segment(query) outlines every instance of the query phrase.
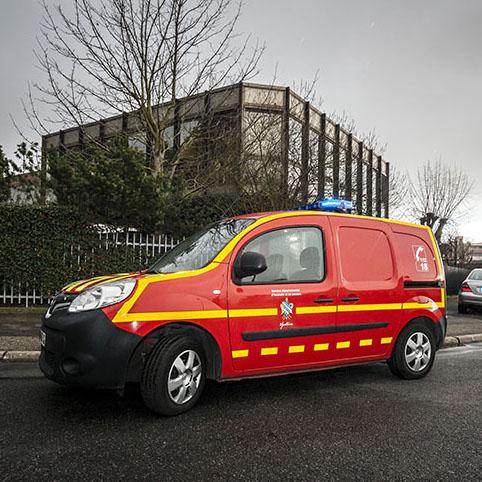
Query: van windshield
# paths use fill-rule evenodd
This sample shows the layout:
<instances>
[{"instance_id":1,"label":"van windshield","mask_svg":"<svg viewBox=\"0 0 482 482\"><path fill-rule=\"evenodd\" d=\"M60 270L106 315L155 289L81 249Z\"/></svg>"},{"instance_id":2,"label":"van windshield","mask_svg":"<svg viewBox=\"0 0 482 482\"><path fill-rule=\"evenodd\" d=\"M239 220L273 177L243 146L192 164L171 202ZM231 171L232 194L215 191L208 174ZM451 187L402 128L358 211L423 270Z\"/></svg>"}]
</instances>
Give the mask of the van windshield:
<instances>
[{"instance_id":1,"label":"van windshield","mask_svg":"<svg viewBox=\"0 0 482 482\"><path fill-rule=\"evenodd\" d=\"M181 271L200 269L210 263L219 253L232 239L255 221L255 219L248 218L225 220L209 225L201 231L185 240L161 257L147 272L150 273L171 273Z\"/></svg>"}]
</instances>

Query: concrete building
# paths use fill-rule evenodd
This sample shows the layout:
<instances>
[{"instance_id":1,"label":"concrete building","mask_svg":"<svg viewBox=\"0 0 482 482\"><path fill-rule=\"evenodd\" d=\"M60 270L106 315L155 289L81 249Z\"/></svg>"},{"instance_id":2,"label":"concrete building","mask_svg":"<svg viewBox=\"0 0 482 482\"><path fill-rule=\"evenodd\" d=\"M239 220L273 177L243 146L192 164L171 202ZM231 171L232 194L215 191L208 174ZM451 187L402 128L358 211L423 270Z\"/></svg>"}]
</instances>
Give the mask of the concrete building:
<instances>
[{"instance_id":1,"label":"concrete building","mask_svg":"<svg viewBox=\"0 0 482 482\"><path fill-rule=\"evenodd\" d=\"M482 242L472 243L474 242L469 242L465 244L467 244L467 248L468 256L470 256L472 260L472 264L480 266L482 266Z\"/></svg>"},{"instance_id":2,"label":"concrete building","mask_svg":"<svg viewBox=\"0 0 482 482\"><path fill-rule=\"evenodd\" d=\"M352 200L354 205L353 213L389 217L389 163L354 136L289 88L247 83L242 83L179 99L175 110L169 110L169 103L156 107L168 120L164 138L172 154L179 151L182 143L194 132L219 132L214 136L203 136L196 151L187 154L191 159L190 170L196 164L209 166L212 159L220 153L230 151L235 153L239 169L239 179L243 178L245 183L253 181L252 192L274 182L279 182L282 198L302 204L329 197L340 197ZM79 149L92 140L103 142L121 133L128 135L130 145L145 151L149 157L149 145L146 141L136 111L108 118L80 127L74 127L44 136L42 140L44 169L47 150L54 148L63 153L70 149ZM221 182L230 184L236 176ZM225 144L229 137L231 145ZM248 170L250 175L242 177ZM266 159L270 161L266 169Z\"/></svg>"}]
</instances>

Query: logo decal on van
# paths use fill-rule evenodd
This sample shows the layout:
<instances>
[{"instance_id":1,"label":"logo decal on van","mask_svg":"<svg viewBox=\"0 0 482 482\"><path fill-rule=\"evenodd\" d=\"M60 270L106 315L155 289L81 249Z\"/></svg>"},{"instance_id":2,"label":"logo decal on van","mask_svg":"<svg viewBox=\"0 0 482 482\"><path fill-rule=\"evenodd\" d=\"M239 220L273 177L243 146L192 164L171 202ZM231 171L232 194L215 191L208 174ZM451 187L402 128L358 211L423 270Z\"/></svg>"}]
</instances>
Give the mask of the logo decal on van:
<instances>
[{"instance_id":1,"label":"logo decal on van","mask_svg":"<svg viewBox=\"0 0 482 482\"><path fill-rule=\"evenodd\" d=\"M291 318L293 313L294 303L290 303L286 297L284 301L280 303L282 304L280 304L282 320L280 324L280 329L282 329L287 326L293 326L293 323L289 321Z\"/></svg>"},{"instance_id":2,"label":"logo decal on van","mask_svg":"<svg viewBox=\"0 0 482 482\"><path fill-rule=\"evenodd\" d=\"M414 254L415 263L416 271L421 272L428 272L429 270L428 263L428 259L425 250L426 249L422 246L416 245L412 245L413 254Z\"/></svg>"}]
</instances>

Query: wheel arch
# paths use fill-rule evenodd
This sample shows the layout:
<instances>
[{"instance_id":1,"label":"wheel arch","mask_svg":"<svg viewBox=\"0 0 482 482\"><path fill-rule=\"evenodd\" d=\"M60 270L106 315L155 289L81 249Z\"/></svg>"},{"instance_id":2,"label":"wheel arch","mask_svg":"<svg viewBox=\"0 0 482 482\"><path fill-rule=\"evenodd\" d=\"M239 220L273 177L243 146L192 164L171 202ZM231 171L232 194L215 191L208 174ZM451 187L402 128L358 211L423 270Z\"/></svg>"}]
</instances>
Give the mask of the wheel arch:
<instances>
[{"instance_id":1,"label":"wheel arch","mask_svg":"<svg viewBox=\"0 0 482 482\"><path fill-rule=\"evenodd\" d=\"M136 382L140 381L143 366L151 350L164 335L182 335L191 337L200 343L204 351L207 361L207 370L206 377L209 379L220 380L222 371L222 357L220 348L218 343L212 334L204 328L190 322L182 322L176 322L168 323L156 328L145 336L137 346L130 358L126 378L126 382Z\"/></svg>"},{"instance_id":2,"label":"wheel arch","mask_svg":"<svg viewBox=\"0 0 482 482\"><path fill-rule=\"evenodd\" d=\"M420 315L415 317L410 320L401 328L396 337L395 341L392 345L392 349L389 355L391 356L397 342L404 331L410 326L414 323L419 322L423 323L431 332L434 337L436 344L438 350L439 346L443 341L445 334L442 330L439 322L435 322L430 318L426 316Z\"/></svg>"}]
</instances>

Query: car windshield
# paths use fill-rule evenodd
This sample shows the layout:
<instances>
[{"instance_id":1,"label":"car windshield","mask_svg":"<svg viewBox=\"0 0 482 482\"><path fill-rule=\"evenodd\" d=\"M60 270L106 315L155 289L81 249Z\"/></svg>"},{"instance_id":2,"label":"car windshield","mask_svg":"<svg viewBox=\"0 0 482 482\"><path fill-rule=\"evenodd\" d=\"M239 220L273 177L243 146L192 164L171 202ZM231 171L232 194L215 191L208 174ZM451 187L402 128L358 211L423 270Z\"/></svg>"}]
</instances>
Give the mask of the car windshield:
<instances>
[{"instance_id":1,"label":"car windshield","mask_svg":"<svg viewBox=\"0 0 482 482\"><path fill-rule=\"evenodd\" d=\"M477 269L471 272L468 278L468 279L482 281L482 269Z\"/></svg>"},{"instance_id":2,"label":"car windshield","mask_svg":"<svg viewBox=\"0 0 482 482\"><path fill-rule=\"evenodd\" d=\"M255 221L255 219L248 218L224 220L210 225L201 231L185 240L168 252L155 263L147 272L150 273L171 273L181 271L200 269L210 263L219 253L232 239Z\"/></svg>"}]
</instances>

